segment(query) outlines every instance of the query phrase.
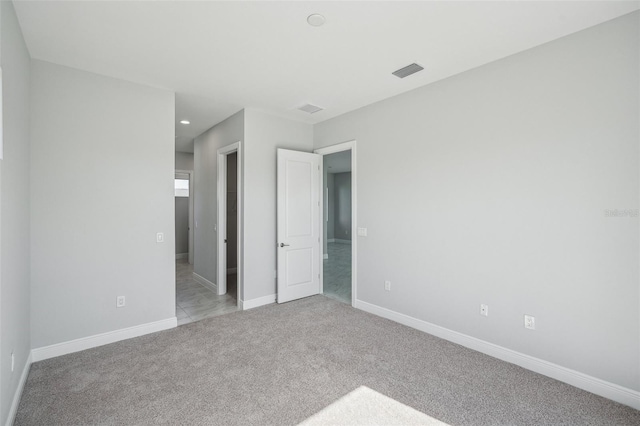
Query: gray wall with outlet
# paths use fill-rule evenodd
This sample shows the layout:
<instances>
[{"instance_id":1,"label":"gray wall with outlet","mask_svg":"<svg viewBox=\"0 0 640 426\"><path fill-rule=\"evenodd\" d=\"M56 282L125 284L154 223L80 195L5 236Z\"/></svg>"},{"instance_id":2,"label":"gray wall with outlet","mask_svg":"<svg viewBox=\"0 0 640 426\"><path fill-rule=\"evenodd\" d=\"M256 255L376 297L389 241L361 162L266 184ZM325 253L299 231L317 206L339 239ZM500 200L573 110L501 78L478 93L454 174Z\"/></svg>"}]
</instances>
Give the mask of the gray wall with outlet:
<instances>
[{"instance_id":1,"label":"gray wall with outlet","mask_svg":"<svg viewBox=\"0 0 640 426\"><path fill-rule=\"evenodd\" d=\"M1 1L0 6L0 60L3 76L2 107L3 158L0 162L0 234L0 257L2 261L0 269L0 343L0 375L1 379L0 394L0 424L5 424L13 396L18 386L31 349L30 334L31 327L30 310L30 182L29 114L30 108L29 93L30 57L23 40L12 2Z\"/></svg>"},{"instance_id":2,"label":"gray wall with outlet","mask_svg":"<svg viewBox=\"0 0 640 426\"><path fill-rule=\"evenodd\" d=\"M316 149L356 138L358 145L358 225L368 227L368 236L358 246L358 299L575 370L635 390L640 390L639 229L637 216L606 214L611 210L639 209L639 16L637 12L321 123L314 127ZM535 330L524 329L524 315L535 316ZM489 306L488 316L479 315L480 304ZM393 282L390 292L384 291L384 280Z\"/></svg>"},{"instance_id":3,"label":"gray wall with outlet","mask_svg":"<svg viewBox=\"0 0 640 426\"><path fill-rule=\"evenodd\" d=\"M32 347L36 348L129 327L175 317L174 174L174 93L34 60L31 69L31 195ZM116 296L126 296L126 306L116 310ZM164 243L156 243L156 233L164 233Z\"/></svg>"}]
</instances>

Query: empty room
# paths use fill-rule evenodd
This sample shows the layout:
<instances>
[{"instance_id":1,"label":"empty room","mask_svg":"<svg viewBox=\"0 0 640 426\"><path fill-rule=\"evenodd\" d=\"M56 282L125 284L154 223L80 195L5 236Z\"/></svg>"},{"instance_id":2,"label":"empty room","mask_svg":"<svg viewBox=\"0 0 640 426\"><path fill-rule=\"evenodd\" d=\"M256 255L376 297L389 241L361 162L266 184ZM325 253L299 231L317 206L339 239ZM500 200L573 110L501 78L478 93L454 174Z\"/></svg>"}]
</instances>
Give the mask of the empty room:
<instances>
[{"instance_id":1,"label":"empty room","mask_svg":"<svg viewBox=\"0 0 640 426\"><path fill-rule=\"evenodd\" d=\"M640 416L640 1L33 1L0 1L0 425L186 424L193 425L639 425Z\"/></svg>"}]
</instances>

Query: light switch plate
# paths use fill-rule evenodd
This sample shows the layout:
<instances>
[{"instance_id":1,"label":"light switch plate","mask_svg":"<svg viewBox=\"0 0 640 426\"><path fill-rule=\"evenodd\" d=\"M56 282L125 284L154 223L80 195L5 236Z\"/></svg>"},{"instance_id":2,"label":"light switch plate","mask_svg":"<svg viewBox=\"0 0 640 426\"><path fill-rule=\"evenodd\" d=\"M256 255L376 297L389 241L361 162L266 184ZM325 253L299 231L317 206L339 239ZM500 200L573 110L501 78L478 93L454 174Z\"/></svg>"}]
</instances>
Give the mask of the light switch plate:
<instances>
[{"instance_id":1,"label":"light switch plate","mask_svg":"<svg viewBox=\"0 0 640 426\"><path fill-rule=\"evenodd\" d=\"M363 228L359 227L357 230L358 236L366 237L367 235L367 228Z\"/></svg>"}]
</instances>

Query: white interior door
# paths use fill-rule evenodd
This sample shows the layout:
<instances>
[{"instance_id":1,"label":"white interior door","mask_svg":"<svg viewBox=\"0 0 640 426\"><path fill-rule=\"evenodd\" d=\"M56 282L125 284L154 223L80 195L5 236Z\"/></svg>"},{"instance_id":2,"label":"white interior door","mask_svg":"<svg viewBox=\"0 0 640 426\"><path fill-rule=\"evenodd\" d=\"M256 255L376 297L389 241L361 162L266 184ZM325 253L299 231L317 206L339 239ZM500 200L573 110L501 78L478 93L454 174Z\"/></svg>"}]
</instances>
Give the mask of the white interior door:
<instances>
[{"instance_id":1,"label":"white interior door","mask_svg":"<svg viewBox=\"0 0 640 426\"><path fill-rule=\"evenodd\" d=\"M281 303L317 294L320 292L320 222L319 218L320 170L321 155L316 154L278 149L277 156L277 245L277 302Z\"/></svg>"}]
</instances>

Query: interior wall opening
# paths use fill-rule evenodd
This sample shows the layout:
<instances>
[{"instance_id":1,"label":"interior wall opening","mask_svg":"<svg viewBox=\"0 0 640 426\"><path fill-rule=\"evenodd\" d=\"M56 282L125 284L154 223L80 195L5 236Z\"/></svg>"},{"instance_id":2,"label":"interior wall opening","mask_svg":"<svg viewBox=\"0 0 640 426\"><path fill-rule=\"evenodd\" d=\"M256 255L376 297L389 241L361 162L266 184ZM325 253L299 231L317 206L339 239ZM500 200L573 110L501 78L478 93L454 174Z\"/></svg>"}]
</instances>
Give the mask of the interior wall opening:
<instances>
[{"instance_id":1,"label":"interior wall opening","mask_svg":"<svg viewBox=\"0 0 640 426\"><path fill-rule=\"evenodd\" d=\"M323 160L324 215L323 270L323 293L327 296L348 304L352 304L352 196L351 149L330 154L324 155Z\"/></svg>"}]
</instances>

